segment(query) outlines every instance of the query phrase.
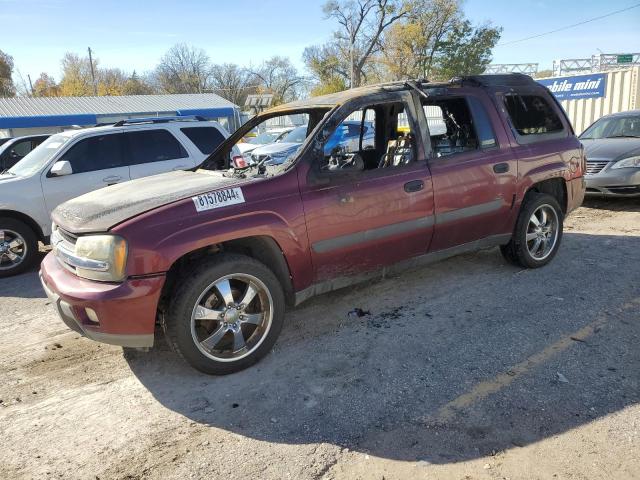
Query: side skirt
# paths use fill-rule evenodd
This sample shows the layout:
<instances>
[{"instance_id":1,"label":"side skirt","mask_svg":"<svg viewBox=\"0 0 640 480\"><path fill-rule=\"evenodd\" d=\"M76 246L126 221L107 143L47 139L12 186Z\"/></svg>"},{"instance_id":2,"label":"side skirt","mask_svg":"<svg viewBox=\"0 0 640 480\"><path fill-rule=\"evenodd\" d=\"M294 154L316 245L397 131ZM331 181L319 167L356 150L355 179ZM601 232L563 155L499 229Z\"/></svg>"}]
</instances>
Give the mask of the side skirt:
<instances>
[{"instance_id":1,"label":"side skirt","mask_svg":"<svg viewBox=\"0 0 640 480\"><path fill-rule=\"evenodd\" d=\"M429 253L402 261L398 263L368 272L351 276L340 277L315 284L295 293L295 307L312 297L360 283L393 275L418 268L461 254L505 244L509 242L512 234L495 235L447 249Z\"/></svg>"}]
</instances>

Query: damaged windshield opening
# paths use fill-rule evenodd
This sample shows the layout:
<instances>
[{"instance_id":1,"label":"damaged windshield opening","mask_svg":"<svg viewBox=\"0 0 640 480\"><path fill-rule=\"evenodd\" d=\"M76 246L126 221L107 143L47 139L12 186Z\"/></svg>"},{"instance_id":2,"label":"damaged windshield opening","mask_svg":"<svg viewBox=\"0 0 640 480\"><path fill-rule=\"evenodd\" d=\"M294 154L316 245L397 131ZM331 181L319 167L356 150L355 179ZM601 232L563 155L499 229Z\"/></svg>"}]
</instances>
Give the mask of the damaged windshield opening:
<instances>
[{"instance_id":1,"label":"damaged windshield opening","mask_svg":"<svg viewBox=\"0 0 640 480\"><path fill-rule=\"evenodd\" d=\"M200 168L204 170L226 170L225 175L244 176L272 176L283 172L293 164L309 136L330 109L318 108L299 110L291 110L279 113L261 115L252 119L244 125L216 150L208 159L204 161Z\"/></svg>"}]
</instances>

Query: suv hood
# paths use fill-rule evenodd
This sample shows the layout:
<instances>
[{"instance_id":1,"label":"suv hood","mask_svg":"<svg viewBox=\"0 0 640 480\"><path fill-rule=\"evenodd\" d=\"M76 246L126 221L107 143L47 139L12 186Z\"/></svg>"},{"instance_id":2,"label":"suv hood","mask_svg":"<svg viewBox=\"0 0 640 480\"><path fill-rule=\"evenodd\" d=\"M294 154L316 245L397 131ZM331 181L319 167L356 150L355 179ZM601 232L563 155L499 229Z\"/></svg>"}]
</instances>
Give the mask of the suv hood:
<instances>
[{"instance_id":1,"label":"suv hood","mask_svg":"<svg viewBox=\"0 0 640 480\"><path fill-rule=\"evenodd\" d=\"M273 155L278 153L285 152L290 150L294 150L302 145L302 143L280 142L276 143L268 144L261 146L259 146L250 152L254 155Z\"/></svg>"},{"instance_id":2,"label":"suv hood","mask_svg":"<svg viewBox=\"0 0 640 480\"><path fill-rule=\"evenodd\" d=\"M228 178L218 171L176 171L125 182L88 193L61 204L52 213L53 221L67 231L74 233L85 233L104 232L130 218L162 206L193 196L214 190L252 181L252 179Z\"/></svg>"},{"instance_id":3,"label":"suv hood","mask_svg":"<svg viewBox=\"0 0 640 480\"><path fill-rule=\"evenodd\" d=\"M585 152L587 159L614 160L640 154L640 139L632 138L612 138L608 139L590 139L581 140L585 148Z\"/></svg>"}]
</instances>

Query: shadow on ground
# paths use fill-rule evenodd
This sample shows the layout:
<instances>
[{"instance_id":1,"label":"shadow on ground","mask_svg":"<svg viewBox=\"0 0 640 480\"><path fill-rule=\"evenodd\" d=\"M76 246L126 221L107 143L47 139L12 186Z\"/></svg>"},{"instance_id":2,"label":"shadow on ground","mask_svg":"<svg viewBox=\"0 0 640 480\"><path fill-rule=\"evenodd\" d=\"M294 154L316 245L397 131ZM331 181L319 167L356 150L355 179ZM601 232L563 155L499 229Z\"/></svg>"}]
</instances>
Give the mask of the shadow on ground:
<instances>
[{"instance_id":1,"label":"shadow on ground","mask_svg":"<svg viewBox=\"0 0 640 480\"><path fill-rule=\"evenodd\" d=\"M615 198L589 196L584 199L583 205L584 207L602 210L619 211L640 211L640 197L634 198L623 198L619 197Z\"/></svg>"},{"instance_id":2,"label":"shadow on ground","mask_svg":"<svg viewBox=\"0 0 640 480\"><path fill-rule=\"evenodd\" d=\"M211 377L197 373L182 362L162 344L147 354L127 352L125 356L134 374L163 405L197 422L261 440L291 444L328 442L386 458L444 463L463 461L506 449L523 446L580 426L640 401L640 321L640 287L637 282L640 256L640 237L598 236L567 233L560 253L551 265L539 270L521 270L505 265L496 249L459 257L393 279L320 297L289 313L277 348L255 367L227 377ZM347 312L355 306L371 310L371 316L347 318ZM585 252L599 252L591 263L584 260Z\"/></svg>"},{"instance_id":3,"label":"shadow on ground","mask_svg":"<svg viewBox=\"0 0 640 480\"><path fill-rule=\"evenodd\" d=\"M40 263L47 253L47 251L39 251L38 259L33 267L24 273L6 278L0 278L0 296L5 297L28 298L45 298L46 295L40 283L39 277L37 273L40 267Z\"/></svg>"}]
</instances>

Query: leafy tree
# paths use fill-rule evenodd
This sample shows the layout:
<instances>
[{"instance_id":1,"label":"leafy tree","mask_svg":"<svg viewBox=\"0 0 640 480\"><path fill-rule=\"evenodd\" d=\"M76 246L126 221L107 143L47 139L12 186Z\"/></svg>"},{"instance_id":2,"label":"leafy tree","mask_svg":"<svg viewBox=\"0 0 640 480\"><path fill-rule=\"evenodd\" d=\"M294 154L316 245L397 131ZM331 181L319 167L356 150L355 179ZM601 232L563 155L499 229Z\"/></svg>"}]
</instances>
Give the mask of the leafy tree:
<instances>
[{"instance_id":1,"label":"leafy tree","mask_svg":"<svg viewBox=\"0 0 640 480\"><path fill-rule=\"evenodd\" d=\"M107 69L100 69L98 72L98 95L103 96L116 96L123 95L124 87L127 81L127 76L123 71L117 68L111 68Z\"/></svg>"},{"instance_id":2,"label":"leafy tree","mask_svg":"<svg viewBox=\"0 0 640 480\"><path fill-rule=\"evenodd\" d=\"M39 77L33 84L33 96L38 97L55 97L60 96L60 90L59 86L55 82L54 78L43 72Z\"/></svg>"},{"instance_id":3,"label":"leafy tree","mask_svg":"<svg viewBox=\"0 0 640 480\"><path fill-rule=\"evenodd\" d=\"M14 65L13 57L0 50L0 97L13 97L16 93L16 89L12 77Z\"/></svg>"},{"instance_id":4,"label":"leafy tree","mask_svg":"<svg viewBox=\"0 0 640 480\"><path fill-rule=\"evenodd\" d=\"M408 13L407 19L392 26L385 40L383 47L383 60L387 67L390 79L417 78L430 78L438 53L442 47L442 42L453 29L462 14L459 0L411 0L406 6Z\"/></svg>"},{"instance_id":5,"label":"leafy tree","mask_svg":"<svg viewBox=\"0 0 640 480\"><path fill-rule=\"evenodd\" d=\"M491 61L492 57L491 53L500 38L502 29L486 25L474 28L467 19L456 24L443 42L439 52L438 78L442 80L447 80L456 76L482 74Z\"/></svg>"},{"instance_id":6,"label":"leafy tree","mask_svg":"<svg viewBox=\"0 0 640 480\"><path fill-rule=\"evenodd\" d=\"M333 93L342 91L347 89L348 87L347 81L342 77L337 76L333 76L316 85L315 87L311 89L310 94L313 97Z\"/></svg>"},{"instance_id":7,"label":"leafy tree","mask_svg":"<svg viewBox=\"0 0 640 480\"><path fill-rule=\"evenodd\" d=\"M210 59L204 50L184 44L176 44L162 57L155 73L155 78L160 90L166 93L201 93L210 88L211 64Z\"/></svg>"},{"instance_id":8,"label":"leafy tree","mask_svg":"<svg viewBox=\"0 0 640 480\"><path fill-rule=\"evenodd\" d=\"M91 71L91 65L88 57L81 57L76 54L68 52L64 56L62 60L62 69L63 75L59 85L61 96L91 96L95 95L95 91ZM97 59L93 59L94 74L98 69L98 63Z\"/></svg>"},{"instance_id":9,"label":"leafy tree","mask_svg":"<svg viewBox=\"0 0 640 480\"><path fill-rule=\"evenodd\" d=\"M135 70L134 70L130 77L126 79L122 87L121 92L122 95L146 95L155 93L153 86L143 78L138 75Z\"/></svg>"}]
</instances>

